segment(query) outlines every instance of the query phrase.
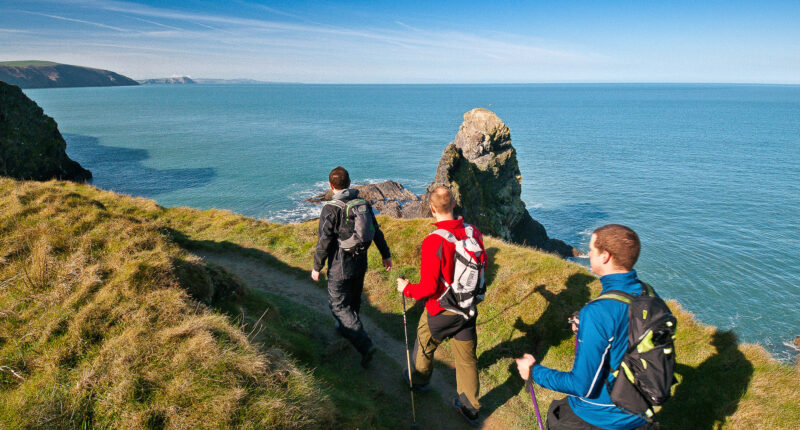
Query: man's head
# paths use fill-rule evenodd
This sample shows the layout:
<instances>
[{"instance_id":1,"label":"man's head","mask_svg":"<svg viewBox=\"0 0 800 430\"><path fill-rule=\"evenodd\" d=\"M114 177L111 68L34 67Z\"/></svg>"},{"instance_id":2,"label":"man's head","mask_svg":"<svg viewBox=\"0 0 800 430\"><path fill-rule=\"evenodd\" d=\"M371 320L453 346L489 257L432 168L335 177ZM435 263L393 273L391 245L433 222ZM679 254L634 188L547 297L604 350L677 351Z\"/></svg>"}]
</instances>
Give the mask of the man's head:
<instances>
[{"instance_id":1,"label":"man's head","mask_svg":"<svg viewBox=\"0 0 800 430\"><path fill-rule=\"evenodd\" d=\"M350 187L350 179L349 174L347 170L341 166L338 166L329 173L329 182L332 189L337 190L344 190Z\"/></svg>"},{"instance_id":2,"label":"man's head","mask_svg":"<svg viewBox=\"0 0 800 430\"><path fill-rule=\"evenodd\" d=\"M451 190L449 188L442 186L437 186L432 192L430 198L430 208L432 213L437 220L441 217L448 219L453 219L453 214L454 202Z\"/></svg>"},{"instance_id":3,"label":"man's head","mask_svg":"<svg viewBox=\"0 0 800 430\"><path fill-rule=\"evenodd\" d=\"M596 229L591 236L589 256L592 272L600 276L613 273L619 273L631 271L639 256L641 246L638 235L631 229L625 226L617 224L609 224Z\"/></svg>"}]
</instances>

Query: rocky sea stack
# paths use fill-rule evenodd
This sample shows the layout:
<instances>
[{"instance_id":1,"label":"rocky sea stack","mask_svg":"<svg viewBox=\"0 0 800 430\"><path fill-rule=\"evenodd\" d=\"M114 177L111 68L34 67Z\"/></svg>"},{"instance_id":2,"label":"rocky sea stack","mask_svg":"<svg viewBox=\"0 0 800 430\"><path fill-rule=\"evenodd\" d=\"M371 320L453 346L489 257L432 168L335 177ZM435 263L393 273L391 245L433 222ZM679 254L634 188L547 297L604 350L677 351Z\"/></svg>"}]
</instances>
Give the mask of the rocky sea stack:
<instances>
[{"instance_id":1,"label":"rocky sea stack","mask_svg":"<svg viewBox=\"0 0 800 430\"><path fill-rule=\"evenodd\" d=\"M418 216L430 216L429 205L429 193L437 186L449 186L453 192L456 202L456 214L478 226L483 233L492 235L508 241L533 247L556 253L565 257L577 256L582 253L560 240L549 238L544 227L532 218L520 196L522 179L516 156L516 151L511 142L510 130L496 114L486 109L476 108L464 114L464 120L453 142L446 147L438 165L435 178L423 196Z\"/></svg>"},{"instance_id":2,"label":"rocky sea stack","mask_svg":"<svg viewBox=\"0 0 800 430\"><path fill-rule=\"evenodd\" d=\"M512 242L556 253L564 257L572 257L581 255L580 251L558 239L549 238L544 227L532 218L520 197L522 179L516 157L516 151L511 143L510 130L493 112L478 107L464 114L464 120L453 142L446 147L438 165L434 181L423 196L417 196L395 181L387 181L383 183L355 186L360 192L360 196L371 202L374 208L385 215L397 218L430 218L429 197L432 190L439 185L450 187L456 200L455 212L469 222L479 227L482 232ZM309 200L315 202L330 200L333 193L329 190Z\"/></svg>"},{"instance_id":3,"label":"rocky sea stack","mask_svg":"<svg viewBox=\"0 0 800 430\"><path fill-rule=\"evenodd\" d=\"M50 117L44 114L43 110L23 93L19 87L0 82L0 176L7 176L19 179L46 180L53 179L62 179L82 182L91 178L92 174L67 156L65 151L66 143L57 128L56 122Z\"/></svg>"}]
</instances>

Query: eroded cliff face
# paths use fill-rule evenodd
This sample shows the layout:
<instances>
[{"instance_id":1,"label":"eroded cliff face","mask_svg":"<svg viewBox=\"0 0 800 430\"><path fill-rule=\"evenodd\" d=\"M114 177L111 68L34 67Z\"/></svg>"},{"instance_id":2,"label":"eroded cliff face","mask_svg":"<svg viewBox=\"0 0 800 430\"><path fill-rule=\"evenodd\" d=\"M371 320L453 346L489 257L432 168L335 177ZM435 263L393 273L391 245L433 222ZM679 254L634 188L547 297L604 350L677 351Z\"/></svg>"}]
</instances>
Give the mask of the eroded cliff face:
<instances>
[{"instance_id":1,"label":"eroded cliff face","mask_svg":"<svg viewBox=\"0 0 800 430\"><path fill-rule=\"evenodd\" d=\"M482 108L476 108L464 114L464 120L453 142L446 147L440 160L433 183L429 186L415 215L419 217L430 216L429 203L430 192L437 186L450 186L456 201L456 214L464 217L465 221L475 225L483 232L513 242L557 253L563 256L580 256L579 251L559 240L549 238L544 227L532 218L520 197L522 180L514 148L511 142L510 129L492 112Z\"/></svg>"},{"instance_id":2,"label":"eroded cliff face","mask_svg":"<svg viewBox=\"0 0 800 430\"><path fill-rule=\"evenodd\" d=\"M82 182L92 178L91 173L69 158L65 151L66 143L57 128L56 122L44 113L42 109L22 92L19 87L0 82L0 175L21 179L43 180L56 179L72 180Z\"/></svg>"}]
</instances>

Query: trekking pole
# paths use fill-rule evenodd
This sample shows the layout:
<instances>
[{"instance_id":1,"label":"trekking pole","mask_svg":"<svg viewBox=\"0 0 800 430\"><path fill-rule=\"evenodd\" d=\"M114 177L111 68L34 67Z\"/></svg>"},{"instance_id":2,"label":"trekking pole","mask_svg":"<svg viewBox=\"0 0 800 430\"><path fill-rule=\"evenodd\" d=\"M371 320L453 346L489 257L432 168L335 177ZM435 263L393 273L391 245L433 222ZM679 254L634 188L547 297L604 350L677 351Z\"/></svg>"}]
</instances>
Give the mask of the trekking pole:
<instances>
[{"instance_id":1,"label":"trekking pole","mask_svg":"<svg viewBox=\"0 0 800 430\"><path fill-rule=\"evenodd\" d=\"M532 375L529 375L529 377L526 381L526 385L528 388L531 395L533 404L535 409L536 416L539 427L540 430L544 430L544 428L539 409L538 404L533 387Z\"/></svg>"},{"instance_id":2,"label":"trekking pole","mask_svg":"<svg viewBox=\"0 0 800 430\"><path fill-rule=\"evenodd\" d=\"M413 386L411 369L410 358L410 354L407 331L406 307L405 300L405 296L402 292L401 294L403 310L403 318L405 341L406 352L407 360L408 376L409 386L411 396L412 416L412 421L411 428L417 428L418 426L416 422L415 409L413 390ZM400 275L400 279L406 280L405 276Z\"/></svg>"}]
</instances>

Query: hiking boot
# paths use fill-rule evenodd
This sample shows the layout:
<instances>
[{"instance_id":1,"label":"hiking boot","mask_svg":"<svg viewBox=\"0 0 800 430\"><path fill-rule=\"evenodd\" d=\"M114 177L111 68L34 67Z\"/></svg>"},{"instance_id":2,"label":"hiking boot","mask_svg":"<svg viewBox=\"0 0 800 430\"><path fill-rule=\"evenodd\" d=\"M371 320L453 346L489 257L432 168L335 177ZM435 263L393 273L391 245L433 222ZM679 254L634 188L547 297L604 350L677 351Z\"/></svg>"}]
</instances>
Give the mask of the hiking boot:
<instances>
[{"instance_id":1,"label":"hiking boot","mask_svg":"<svg viewBox=\"0 0 800 430\"><path fill-rule=\"evenodd\" d=\"M362 357L360 363L363 368L367 368L370 362L374 356L377 350L374 346L370 346L370 347L366 352L362 354Z\"/></svg>"},{"instance_id":2,"label":"hiking boot","mask_svg":"<svg viewBox=\"0 0 800 430\"><path fill-rule=\"evenodd\" d=\"M414 391L422 393L426 393L430 391L430 383L426 384L413 384L410 388ZM408 369L406 368L401 375L405 386L409 386Z\"/></svg>"},{"instance_id":3,"label":"hiking boot","mask_svg":"<svg viewBox=\"0 0 800 430\"><path fill-rule=\"evenodd\" d=\"M477 412L472 412L465 406L461 403L458 396L452 398L451 403L453 407L466 421L469 425L473 427L477 427L480 423L479 416Z\"/></svg>"}]
</instances>

